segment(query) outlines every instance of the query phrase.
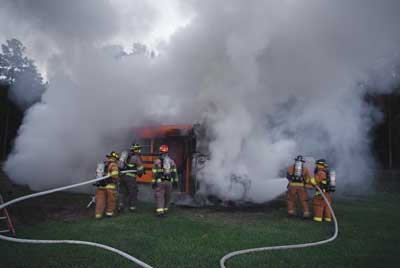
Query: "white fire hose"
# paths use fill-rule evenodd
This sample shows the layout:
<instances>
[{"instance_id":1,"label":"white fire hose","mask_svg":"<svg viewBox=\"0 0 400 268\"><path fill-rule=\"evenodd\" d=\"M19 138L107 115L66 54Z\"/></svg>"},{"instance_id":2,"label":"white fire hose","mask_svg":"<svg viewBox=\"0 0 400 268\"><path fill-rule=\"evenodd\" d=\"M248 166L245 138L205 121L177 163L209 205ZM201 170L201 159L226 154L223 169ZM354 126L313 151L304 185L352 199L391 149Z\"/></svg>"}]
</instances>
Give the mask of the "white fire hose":
<instances>
[{"instance_id":1,"label":"white fire hose","mask_svg":"<svg viewBox=\"0 0 400 268\"><path fill-rule=\"evenodd\" d=\"M227 254L220 259L220 268L226 268L225 264L224 263L230 258L240 255L254 252L274 250L284 250L288 249L301 248L312 247L322 245L330 242L336 239L338 235L338 226L336 217L334 212L331 206L323 192L318 186L315 186L320 193L330 210L333 218L335 230L333 236L325 240L315 242L299 244L288 245L278 246L263 247L248 249L241 250L232 252Z\"/></svg>"},{"instance_id":2,"label":"white fire hose","mask_svg":"<svg viewBox=\"0 0 400 268\"><path fill-rule=\"evenodd\" d=\"M220 260L220 268L226 268L224 263L230 258L240 255L254 252L272 250L280 250L309 247L318 246L332 241L337 238L338 232L338 226L336 217L330 204L321 189L317 185L316 188L320 193L331 211L334 223L335 230L333 236L325 240L309 243L289 245L264 247L235 251L223 256ZM110 246L92 242L75 240L47 240L25 239L16 238L5 236L0 234L0 239L13 242L37 244L75 244L91 246L101 248L115 253L145 268L153 268L153 267L126 253ZM54 189L49 190L28 195L17 198L0 205L0 210L12 204L28 199L44 195L77 187L96 182L109 177L110 175L83 182ZM126 171L122 171L121 173L133 172L133 170L128 170Z\"/></svg>"},{"instance_id":3,"label":"white fire hose","mask_svg":"<svg viewBox=\"0 0 400 268\"><path fill-rule=\"evenodd\" d=\"M142 267L147 268L153 268L153 267L124 252L109 246L97 243L85 241L73 240L47 240L25 239L16 238L5 236L0 234L0 239L8 241L21 243L44 244L76 244L83 245L92 246L104 249L115 253L120 255L125 258L137 264ZM0 210L10 205L24 200L65 190L77 187L96 182L109 177L109 176L105 176L91 180L79 183L58 188L36 193L20 197L9 201L1 205L0 206ZM128 170L120 172L123 173L133 172L135 170Z\"/></svg>"}]
</instances>

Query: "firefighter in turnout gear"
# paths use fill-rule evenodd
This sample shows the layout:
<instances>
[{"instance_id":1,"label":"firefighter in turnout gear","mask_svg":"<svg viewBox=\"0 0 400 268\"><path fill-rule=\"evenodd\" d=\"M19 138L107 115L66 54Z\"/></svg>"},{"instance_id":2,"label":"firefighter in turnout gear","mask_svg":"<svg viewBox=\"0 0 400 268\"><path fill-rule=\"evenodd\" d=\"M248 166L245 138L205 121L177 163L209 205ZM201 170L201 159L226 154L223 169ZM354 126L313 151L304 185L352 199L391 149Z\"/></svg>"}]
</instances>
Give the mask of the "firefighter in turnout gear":
<instances>
[{"instance_id":1,"label":"firefighter in turnout gear","mask_svg":"<svg viewBox=\"0 0 400 268\"><path fill-rule=\"evenodd\" d=\"M119 158L119 155L114 151L106 156L106 160L104 164L104 175L110 175L110 177L102 180L95 184L97 185L96 193L96 199L95 216L98 220L103 217L104 209L106 216L110 217L114 215L114 211L116 206L116 183L119 178L119 171L118 166L116 162Z\"/></svg>"},{"instance_id":2,"label":"firefighter in turnout gear","mask_svg":"<svg viewBox=\"0 0 400 268\"><path fill-rule=\"evenodd\" d=\"M171 197L172 187L176 189L178 185L178 179L176 166L174 160L168 156L168 145L161 145L159 149L160 155L159 159L155 160L152 170L152 187L154 191L154 195L156 200L156 213L159 217L165 215L168 211Z\"/></svg>"},{"instance_id":3,"label":"firefighter in turnout gear","mask_svg":"<svg viewBox=\"0 0 400 268\"><path fill-rule=\"evenodd\" d=\"M301 204L304 219L310 217L310 211L308 205L308 196L305 187L305 183L311 178L310 174L308 170L304 165L305 161L303 157L300 155L293 160L295 160L294 164L288 167L287 172L287 178L289 182L287 188L287 211L289 216L296 216L296 210L295 210L297 195L299 199Z\"/></svg>"},{"instance_id":4,"label":"firefighter in turnout gear","mask_svg":"<svg viewBox=\"0 0 400 268\"><path fill-rule=\"evenodd\" d=\"M134 170L134 172L131 172L121 175L119 188L120 192L118 210L122 212L126 205L127 205L130 211L136 211L136 206L138 191L138 187L136 179L136 176L141 177L144 173L144 169L140 154L141 152L141 146L135 143L131 145L129 149L129 153L125 150L121 155L119 163L119 167L125 170Z\"/></svg>"},{"instance_id":5,"label":"firefighter in turnout gear","mask_svg":"<svg viewBox=\"0 0 400 268\"><path fill-rule=\"evenodd\" d=\"M335 192L335 184L336 182L335 175L332 176L332 178L325 159L320 159L316 161L316 167L314 173L314 178L309 179L312 185L318 185L324 193L330 204L331 202L331 196L330 192ZM314 213L313 220L318 222L322 222L324 220L331 223L331 212L325 201L321 195L317 190L313 199L313 209ZM333 184L333 180L335 181Z\"/></svg>"}]
</instances>

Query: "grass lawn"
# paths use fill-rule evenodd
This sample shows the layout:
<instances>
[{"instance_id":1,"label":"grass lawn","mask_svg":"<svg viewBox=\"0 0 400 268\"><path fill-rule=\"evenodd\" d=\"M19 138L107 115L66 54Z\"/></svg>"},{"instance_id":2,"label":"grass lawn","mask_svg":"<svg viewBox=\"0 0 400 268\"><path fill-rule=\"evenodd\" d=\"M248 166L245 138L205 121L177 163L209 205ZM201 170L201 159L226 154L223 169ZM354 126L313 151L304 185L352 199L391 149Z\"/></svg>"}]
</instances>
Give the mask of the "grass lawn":
<instances>
[{"instance_id":1,"label":"grass lawn","mask_svg":"<svg viewBox=\"0 0 400 268\"><path fill-rule=\"evenodd\" d=\"M166 218L161 219L154 217L151 204L141 203L136 213L126 213L114 218L97 221L86 216L80 219L52 220L25 226L17 226L18 237L25 238L58 239L75 239L103 243L120 249L155 267L161 268L182 267L219 267L219 259L228 252L247 248L308 242L320 240L330 237L333 231L333 225L316 223L299 219L287 219L284 206L269 211L228 211L206 208L199 209L177 208ZM324 246L305 249L255 253L235 257L227 262L227 267L325 267L380 267L387 266L396 267L400 260L400 194L387 193L375 195L365 199L335 200L334 205L339 222L339 236L337 240ZM100 249L74 245L29 245L0 241L0 267L41 267L63 268L70 267L139 267L119 256Z\"/></svg>"}]
</instances>

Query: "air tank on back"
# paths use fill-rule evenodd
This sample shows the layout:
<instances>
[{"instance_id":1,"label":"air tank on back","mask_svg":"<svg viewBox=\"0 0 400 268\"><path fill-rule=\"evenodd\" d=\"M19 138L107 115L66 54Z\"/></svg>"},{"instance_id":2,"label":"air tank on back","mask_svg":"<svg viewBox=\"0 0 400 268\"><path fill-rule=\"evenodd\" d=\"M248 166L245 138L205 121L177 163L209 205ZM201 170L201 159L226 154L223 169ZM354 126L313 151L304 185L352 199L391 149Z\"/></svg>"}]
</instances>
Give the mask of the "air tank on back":
<instances>
[{"instance_id":1,"label":"air tank on back","mask_svg":"<svg viewBox=\"0 0 400 268\"><path fill-rule=\"evenodd\" d=\"M121 152L120 157L118 161L118 165L120 169L121 167L121 169L125 167L125 164L128 158L128 151L125 150Z\"/></svg>"},{"instance_id":2,"label":"air tank on back","mask_svg":"<svg viewBox=\"0 0 400 268\"><path fill-rule=\"evenodd\" d=\"M329 174L330 178L330 189L332 192L335 191L336 187L336 174L335 170L330 170Z\"/></svg>"},{"instance_id":3,"label":"air tank on back","mask_svg":"<svg viewBox=\"0 0 400 268\"><path fill-rule=\"evenodd\" d=\"M104 176L105 174L105 164L102 162L97 164L96 173L96 178L99 178Z\"/></svg>"},{"instance_id":4,"label":"air tank on back","mask_svg":"<svg viewBox=\"0 0 400 268\"><path fill-rule=\"evenodd\" d=\"M295 161L295 165L294 176L296 177L300 177L302 176L303 164L301 161Z\"/></svg>"}]
</instances>

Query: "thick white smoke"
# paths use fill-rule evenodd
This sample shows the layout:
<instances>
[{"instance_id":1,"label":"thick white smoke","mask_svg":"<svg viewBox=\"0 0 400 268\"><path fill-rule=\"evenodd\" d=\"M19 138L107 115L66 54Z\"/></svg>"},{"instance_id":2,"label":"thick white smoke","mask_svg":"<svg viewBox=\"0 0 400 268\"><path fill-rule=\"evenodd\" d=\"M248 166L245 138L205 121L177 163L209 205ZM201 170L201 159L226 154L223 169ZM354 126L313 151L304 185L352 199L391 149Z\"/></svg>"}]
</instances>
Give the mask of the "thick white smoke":
<instances>
[{"instance_id":1,"label":"thick white smoke","mask_svg":"<svg viewBox=\"0 0 400 268\"><path fill-rule=\"evenodd\" d=\"M211 159L201 173L202 179L210 185L209 190L223 198L233 199L242 197L242 193L232 185L232 175L252 182L248 198L254 201L264 201L280 193L282 188L267 184L268 179L277 177L280 171L298 154L327 158L336 168L342 181L353 182L367 177L367 170L373 162L369 150L368 132L373 124L375 110L364 103L363 97L369 87L361 85L372 82L376 91L388 89L392 81L391 66L398 63L400 38L400 2L395 0L375 1L371 0L331 1L173 1L173 6L153 1L104 1L4 1L1 22L6 22L3 37L14 36L22 41L46 70L50 85L41 103L31 108L26 116L14 149L6 164L6 171L16 182L29 184L34 190L67 183L93 175L95 162L111 149L121 150L131 140L130 127L148 122L176 123L206 120L213 138L210 144ZM158 50L159 56L153 59L137 55L117 59L105 47L113 44L125 46L136 41L150 44ZM176 25L163 31L159 30L170 22ZM170 39L155 47L156 40Z\"/></svg>"}]
</instances>

